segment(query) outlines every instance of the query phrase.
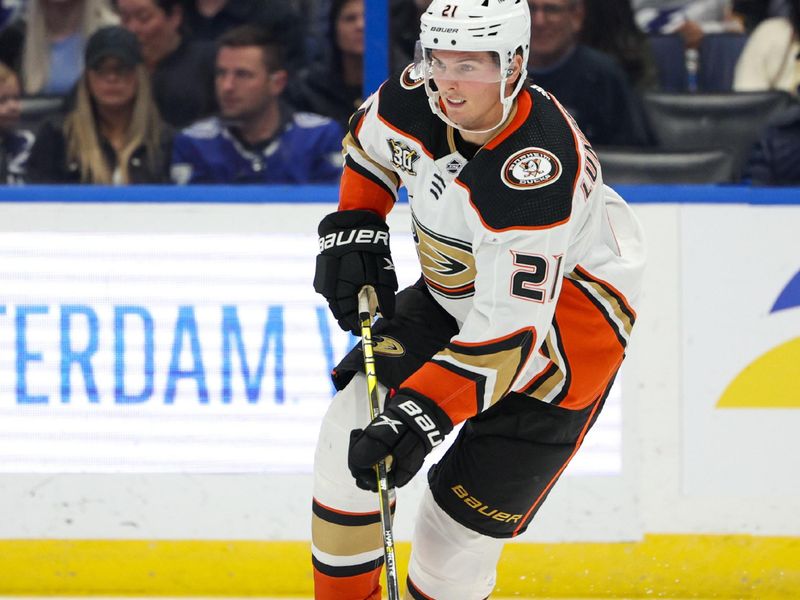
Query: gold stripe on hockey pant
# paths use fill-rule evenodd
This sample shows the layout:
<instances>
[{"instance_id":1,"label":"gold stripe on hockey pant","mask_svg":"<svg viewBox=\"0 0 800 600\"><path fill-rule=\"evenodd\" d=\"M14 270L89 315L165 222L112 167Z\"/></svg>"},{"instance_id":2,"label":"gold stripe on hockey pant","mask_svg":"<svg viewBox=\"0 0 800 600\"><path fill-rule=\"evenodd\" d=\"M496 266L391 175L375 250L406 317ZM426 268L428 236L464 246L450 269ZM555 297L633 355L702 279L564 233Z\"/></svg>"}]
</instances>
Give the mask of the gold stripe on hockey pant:
<instances>
[{"instance_id":1,"label":"gold stripe on hockey pant","mask_svg":"<svg viewBox=\"0 0 800 600\"><path fill-rule=\"evenodd\" d=\"M350 513L334 510L321 504L314 500L312 507L312 539L315 547L323 552L336 556L354 556L382 548L382 535L380 523L380 514L376 512L366 513Z\"/></svg>"}]
</instances>

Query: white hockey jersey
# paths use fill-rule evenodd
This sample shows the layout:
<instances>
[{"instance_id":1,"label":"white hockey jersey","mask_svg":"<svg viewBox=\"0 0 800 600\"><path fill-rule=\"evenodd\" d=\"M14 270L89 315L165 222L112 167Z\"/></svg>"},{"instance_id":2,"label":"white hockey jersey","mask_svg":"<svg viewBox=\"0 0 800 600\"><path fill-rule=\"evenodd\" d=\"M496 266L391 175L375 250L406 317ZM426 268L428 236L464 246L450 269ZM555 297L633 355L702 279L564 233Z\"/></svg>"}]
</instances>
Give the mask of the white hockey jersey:
<instances>
[{"instance_id":1,"label":"white hockey jersey","mask_svg":"<svg viewBox=\"0 0 800 600\"><path fill-rule=\"evenodd\" d=\"M621 363L633 324L644 259L642 232L631 210L615 192L603 184L599 160L586 139L556 99L535 86L522 90L509 124L470 159L458 152L454 130L431 112L422 81L415 80L410 66L398 77L385 82L351 119L350 133L345 140L345 169L341 183L340 209L370 209L385 216L395 202L400 185L407 187L413 220L414 237L425 283L441 306L456 319L461 329L451 342L402 384L436 401L456 423L481 412L512 391L574 409L583 408L605 393Z\"/></svg>"}]
</instances>

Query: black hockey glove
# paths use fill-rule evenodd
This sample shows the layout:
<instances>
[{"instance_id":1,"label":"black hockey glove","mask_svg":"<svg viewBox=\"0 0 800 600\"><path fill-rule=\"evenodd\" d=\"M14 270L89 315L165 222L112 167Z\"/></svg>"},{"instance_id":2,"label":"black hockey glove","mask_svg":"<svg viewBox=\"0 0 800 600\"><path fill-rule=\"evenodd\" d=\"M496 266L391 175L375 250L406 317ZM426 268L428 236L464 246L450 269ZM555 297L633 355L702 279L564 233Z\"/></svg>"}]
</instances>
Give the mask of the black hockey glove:
<instances>
[{"instance_id":1,"label":"black hockey glove","mask_svg":"<svg viewBox=\"0 0 800 600\"><path fill-rule=\"evenodd\" d=\"M348 458L348 466L359 488L377 492L377 480L374 465L388 455L392 456L387 478L390 487L400 487L409 482L422 466L426 455L436 446L440 444L453 427L451 420L435 402L419 394L405 389L387 400L385 408L364 430L356 429L351 431Z\"/></svg>"},{"instance_id":2,"label":"black hockey glove","mask_svg":"<svg viewBox=\"0 0 800 600\"><path fill-rule=\"evenodd\" d=\"M388 227L384 220L375 213L365 210L344 210L327 215L318 226L320 253L317 257L314 290L325 297L333 314L342 329L356 334L360 333L357 296L362 287L368 284L374 287L381 315L390 319L395 313L395 294L398 284L390 252Z\"/></svg>"}]
</instances>

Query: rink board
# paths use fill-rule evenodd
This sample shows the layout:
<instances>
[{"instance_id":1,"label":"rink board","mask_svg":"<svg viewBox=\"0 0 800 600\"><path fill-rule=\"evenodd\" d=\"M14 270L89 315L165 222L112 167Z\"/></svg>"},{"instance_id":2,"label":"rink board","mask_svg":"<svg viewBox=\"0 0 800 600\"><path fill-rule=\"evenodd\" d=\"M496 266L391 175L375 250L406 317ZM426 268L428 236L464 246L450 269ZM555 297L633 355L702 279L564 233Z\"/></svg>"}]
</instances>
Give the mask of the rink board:
<instances>
[{"instance_id":1,"label":"rink board","mask_svg":"<svg viewBox=\"0 0 800 600\"><path fill-rule=\"evenodd\" d=\"M560 482L522 542L508 545L500 565L498 594L505 596L799 598L800 590L800 497L797 437L776 432L800 430L795 357L800 324L797 306L799 191L734 188L653 188L625 190L648 233L649 259L645 295L624 373L618 436L600 437L598 446L613 460L593 462L604 453L583 448L590 461ZM251 464L220 455L225 439L209 455L171 453L155 474L148 456L125 451L123 463L109 451L74 457L6 421L6 442L28 447L0 470L0 594L251 595L310 595L309 543L308 522L310 482L306 465L264 463L262 450L249 452L263 461ZM276 440L288 430L275 419L283 413L288 424L306 416L282 409L295 407L288 382L299 381L294 361L277 370L269 312L251 312L245 293L216 312L166 297L182 289L163 286L169 310L142 300L123 305L122 297L133 297L139 265L133 260L110 274L130 273L133 286L116 300L106 295L115 286L88 288L87 302L74 295L57 302L47 295L65 290L51 261L71 258L57 247L30 250L13 289L0 289L0 342L11 341L17 356L1 355L5 408L24 422L37 411L55 419L52 433L72 447L86 436L65 427L85 423L86 412L125 411L143 423L144 444L135 444L103 425L97 440L146 452L167 435L158 429L193 401L204 412L222 411L233 423L248 424L257 405L246 403L261 349L265 350L263 388L274 401L267 416ZM0 228L5 234L40 233L40 240L74 239L136 244L138 233L187 236L214 234L213 243L228 242L232 232L246 242L268 230L282 236L312 229L331 204L286 204L297 196L332 202L335 189L272 189L278 204L261 203L264 190L223 188L107 190L96 188L33 188L0 193ZM401 563L406 565L412 511L403 510L396 521ZM314 306L303 316L284 308L282 319L287 333L298 316L322 332L332 324L317 320ZM248 380L237 362L237 343L244 348L252 369ZM237 430L251 450L266 439L258 432ZM329 394L321 374L301 396ZM407 227L405 205L393 212L393 232ZM753 398L746 390L769 381L776 393ZM153 321L154 345L131 333ZM418 491L415 482L403 489L403 506L413 506ZM224 266L216 272L237 285L250 281ZM303 350L288 333L282 341L287 357ZM185 443L214 441L187 426ZM7 237L8 256L23 249L24 238ZM322 374L333 356L326 351L312 367ZM149 357L155 361L156 377L152 385L146 377ZM197 402L202 382L208 384L209 403ZM280 460L303 457L301 452L269 454ZM181 360L203 356L203 371ZM118 342L145 357L115 352ZM186 424L199 427L216 419L216 414ZM32 300L8 301L29 288ZM97 386L96 403L85 384L91 378ZM315 433L305 428L303 443L310 447ZM49 379L40 375L49 363L56 366ZM228 355L224 339L208 335L227 330ZM193 272L184 269L190 297ZM43 285L33 287L37 268Z\"/></svg>"}]
</instances>

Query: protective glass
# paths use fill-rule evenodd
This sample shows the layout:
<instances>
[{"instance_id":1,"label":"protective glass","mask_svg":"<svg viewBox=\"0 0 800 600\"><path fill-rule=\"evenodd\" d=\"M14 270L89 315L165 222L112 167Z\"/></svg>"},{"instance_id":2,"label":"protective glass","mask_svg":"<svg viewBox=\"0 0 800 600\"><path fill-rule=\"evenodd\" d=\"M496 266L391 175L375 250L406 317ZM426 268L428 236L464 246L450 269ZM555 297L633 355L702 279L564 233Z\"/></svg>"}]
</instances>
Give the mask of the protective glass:
<instances>
[{"instance_id":1,"label":"protective glass","mask_svg":"<svg viewBox=\"0 0 800 600\"><path fill-rule=\"evenodd\" d=\"M499 55L494 52L469 52L441 50L423 48L420 42L417 42L415 53L415 71L420 75L424 75L435 80L441 80L486 83L496 83L502 80Z\"/></svg>"}]
</instances>

